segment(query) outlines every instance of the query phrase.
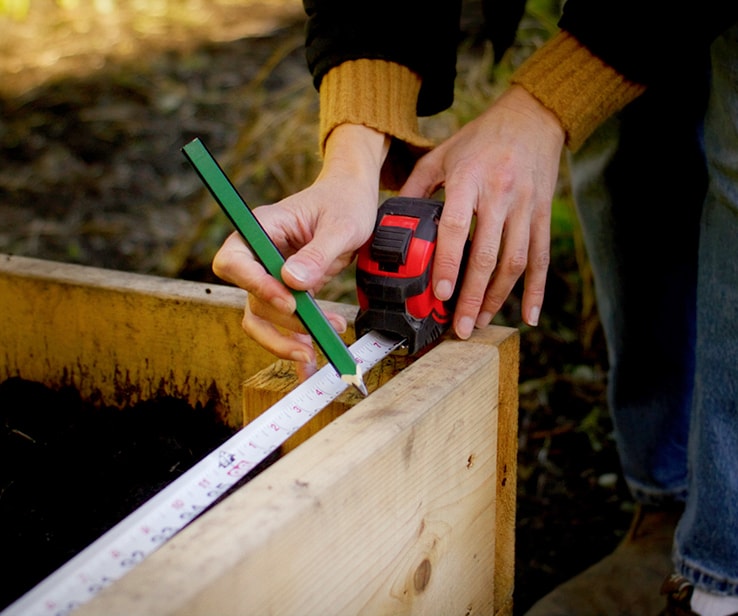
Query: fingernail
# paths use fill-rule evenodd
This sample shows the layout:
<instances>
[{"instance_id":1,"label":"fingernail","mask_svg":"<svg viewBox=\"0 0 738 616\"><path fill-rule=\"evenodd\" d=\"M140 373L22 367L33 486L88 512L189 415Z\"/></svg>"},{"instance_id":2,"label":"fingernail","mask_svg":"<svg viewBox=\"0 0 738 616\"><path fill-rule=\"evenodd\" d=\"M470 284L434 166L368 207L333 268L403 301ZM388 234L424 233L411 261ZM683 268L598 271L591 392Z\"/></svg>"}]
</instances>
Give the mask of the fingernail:
<instances>
[{"instance_id":1,"label":"fingernail","mask_svg":"<svg viewBox=\"0 0 738 616\"><path fill-rule=\"evenodd\" d=\"M347 324L345 320L341 318L335 318L330 320L330 321L337 333L342 334L346 332L347 328Z\"/></svg>"},{"instance_id":2,"label":"fingernail","mask_svg":"<svg viewBox=\"0 0 738 616\"><path fill-rule=\"evenodd\" d=\"M307 282L309 275L307 268L303 265L298 262L298 263L287 261L284 266L285 270L294 278L300 282Z\"/></svg>"},{"instance_id":3,"label":"fingernail","mask_svg":"<svg viewBox=\"0 0 738 616\"><path fill-rule=\"evenodd\" d=\"M529 312L529 316L528 321L529 325L533 326L537 326L538 324L540 313L540 309L538 306L534 306Z\"/></svg>"},{"instance_id":4,"label":"fingernail","mask_svg":"<svg viewBox=\"0 0 738 616\"><path fill-rule=\"evenodd\" d=\"M314 361L310 354L305 351L294 351L290 354L290 358L294 361L299 362L305 364L310 364Z\"/></svg>"},{"instance_id":5,"label":"fingernail","mask_svg":"<svg viewBox=\"0 0 738 616\"><path fill-rule=\"evenodd\" d=\"M462 339L468 339L470 336L474 327L474 320L469 317L462 317L459 321L456 330L458 336Z\"/></svg>"},{"instance_id":6,"label":"fingernail","mask_svg":"<svg viewBox=\"0 0 738 616\"><path fill-rule=\"evenodd\" d=\"M453 292L453 286L450 280L442 280L437 283L435 290L435 294L437 298L443 301L448 300L451 296Z\"/></svg>"},{"instance_id":7,"label":"fingernail","mask_svg":"<svg viewBox=\"0 0 738 616\"><path fill-rule=\"evenodd\" d=\"M312 376L317 372L317 365L314 363L310 364L300 364L296 367L296 371L298 375L300 382L303 382Z\"/></svg>"},{"instance_id":8,"label":"fingernail","mask_svg":"<svg viewBox=\"0 0 738 616\"><path fill-rule=\"evenodd\" d=\"M476 322L476 327L481 328L486 327L491 321L493 316L490 312L482 311L478 316Z\"/></svg>"}]
</instances>

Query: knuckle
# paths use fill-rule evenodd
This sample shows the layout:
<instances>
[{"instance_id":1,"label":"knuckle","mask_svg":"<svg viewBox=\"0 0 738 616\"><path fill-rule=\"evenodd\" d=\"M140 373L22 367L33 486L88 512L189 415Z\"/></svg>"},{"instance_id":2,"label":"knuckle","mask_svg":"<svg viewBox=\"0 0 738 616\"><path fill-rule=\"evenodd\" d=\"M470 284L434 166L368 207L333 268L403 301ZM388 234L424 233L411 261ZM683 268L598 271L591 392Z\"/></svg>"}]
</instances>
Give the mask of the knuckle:
<instances>
[{"instance_id":1,"label":"knuckle","mask_svg":"<svg viewBox=\"0 0 738 616\"><path fill-rule=\"evenodd\" d=\"M503 304L506 298L506 295L504 296L492 291L493 290L488 290L484 298L483 303L485 309L493 313L497 312Z\"/></svg>"},{"instance_id":2,"label":"knuckle","mask_svg":"<svg viewBox=\"0 0 738 616\"><path fill-rule=\"evenodd\" d=\"M476 314L483 301L484 297L476 293L470 293L458 299L456 311L460 314Z\"/></svg>"},{"instance_id":3,"label":"knuckle","mask_svg":"<svg viewBox=\"0 0 738 616\"><path fill-rule=\"evenodd\" d=\"M315 268L321 271L326 260L325 256L317 246L311 244L302 248L300 252L300 259L304 262L308 263Z\"/></svg>"},{"instance_id":4,"label":"knuckle","mask_svg":"<svg viewBox=\"0 0 738 616\"><path fill-rule=\"evenodd\" d=\"M253 307L249 307L249 309L245 310L241 321L241 325L242 329L247 335L252 336L254 331L255 323L255 318L257 318L257 312L253 310Z\"/></svg>"},{"instance_id":5,"label":"knuckle","mask_svg":"<svg viewBox=\"0 0 738 616\"><path fill-rule=\"evenodd\" d=\"M542 299L544 296L544 292L545 290L543 286L539 286L526 286L525 290L525 294L528 299L536 303L542 303Z\"/></svg>"},{"instance_id":6,"label":"knuckle","mask_svg":"<svg viewBox=\"0 0 738 616\"><path fill-rule=\"evenodd\" d=\"M516 179L514 174L511 170L504 168L496 170L493 182L493 187L496 192L500 194L509 194L516 188Z\"/></svg>"},{"instance_id":7,"label":"knuckle","mask_svg":"<svg viewBox=\"0 0 738 616\"><path fill-rule=\"evenodd\" d=\"M472 252L469 259L470 266L474 269L491 272L495 269L497 262L498 252L496 248L492 246L487 246L489 247L480 248Z\"/></svg>"},{"instance_id":8,"label":"knuckle","mask_svg":"<svg viewBox=\"0 0 738 616\"><path fill-rule=\"evenodd\" d=\"M465 280L462 290L458 299L457 305L467 309L467 312L471 312L477 309L483 302L487 291L487 285L483 283L481 284L470 284L468 280Z\"/></svg>"},{"instance_id":9,"label":"knuckle","mask_svg":"<svg viewBox=\"0 0 738 616\"><path fill-rule=\"evenodd\" d=\"M245 329L247 325L251 328L256 320L264 317L267 313L267 309L265 303L259 299L254 293L248 293L242 321L242 327Z\"/></svg>"},{"instance_id":10,"label":"knuckle","mask_svg":"<svg viewBox=\"0 0 738 616\"><path fill-rule=\"evenodd\" d=\"M527 254L523 251L519 250L515 250L512 254L504 258L502 268L506 274L518 277L524 273L527 267L528 259Z\"/></svg>"},{"instance_id":11,"label":"knuckle","mask_svg":"<svg viewBox=\"0 0 738 616\"><path fill-rule=\"evenodd\" d=\"M506 156L496 162L495 168L490 180L494 190L503 194L507 194L519 189L520 182L517 168L510 156Z\"/></svg>"},{"instance_id":12,"label":"knuckle","mask_svg":"<svg viewBox=\"0 0 738 616\"><path fill-rule=\"evenodd\" d=\"M551 259L550 252L547 248L546 250L542 250L534 254L530 260L532 268L533 267L540 270L547 270L550 264Z\"/></svg>"},{"instance_id":13,"label":"knuckle","mask_svg":"<svg viewBox=\"0 0 738 616\"><path fill-rule=\"evenodd\" d=\"M530 202L537 201L537 196L539 192L536 187L535 182L524 174L522 175L516 167L512 165L504 165L500 168L496 169L494 175L490 180L492 189L495 194L503 196L509 196L514 195L515 200L519 202Z\"/></svg>"},{"instance_id":14,"label":"knuckle","mask_svg":"<svg viewBox=\"0 0 738 616\"><path fill-rule=\"evenodd\" d=\"M433 265L435 271L444 273L453 272L457 272L459 267L459 263L457 259L455 259L454 255L445 251L443 252L437 251L434 256Z\"/></svg>"},{"instance_id":15,"label":"knuckle","mask_svg":"<svg viewBox=\"0 0 738 616\"><path fill-rule=\"evenodd\" d=\"M438 226L454 236L468 233L470 226L470 220L462 214L453 211L443 212Z\"/></svg>"}]
</instances>

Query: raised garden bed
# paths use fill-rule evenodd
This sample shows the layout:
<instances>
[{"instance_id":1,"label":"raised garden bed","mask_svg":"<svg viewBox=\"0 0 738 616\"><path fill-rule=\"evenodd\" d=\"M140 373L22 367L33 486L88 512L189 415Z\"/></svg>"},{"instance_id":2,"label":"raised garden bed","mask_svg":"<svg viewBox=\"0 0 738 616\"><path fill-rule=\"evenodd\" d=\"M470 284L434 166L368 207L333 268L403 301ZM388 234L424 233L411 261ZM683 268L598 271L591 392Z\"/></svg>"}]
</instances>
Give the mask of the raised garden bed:
<instances>
[{"instance_id":1,"label":"raised garden bed","mask_svg":"<svg viewBox=\"0 0 738 616\"><path fill-rule=\"evenodd\" d=\"M384 364L370 382L386 384L358 403L348 395L318 415L336 419L315 433L315 427L294 435L285 455L196 520L130 572L79 609L78 614L240 614L247 604L251 613L299 614L392 613L401 614L510 613L512 604L517 390L517 334L509 328L491 327L477 333L470 342L445 341L388 380L381 374L397 372L397 364ZM56 389L69 386L98 407L121 408L171 396L194 408L211 408L233 429L280 397L292 376L243 335L239 327L244 294L235 289L13 257L0 257L0 381L18 377Z\"/></svg>"}]
</instances>

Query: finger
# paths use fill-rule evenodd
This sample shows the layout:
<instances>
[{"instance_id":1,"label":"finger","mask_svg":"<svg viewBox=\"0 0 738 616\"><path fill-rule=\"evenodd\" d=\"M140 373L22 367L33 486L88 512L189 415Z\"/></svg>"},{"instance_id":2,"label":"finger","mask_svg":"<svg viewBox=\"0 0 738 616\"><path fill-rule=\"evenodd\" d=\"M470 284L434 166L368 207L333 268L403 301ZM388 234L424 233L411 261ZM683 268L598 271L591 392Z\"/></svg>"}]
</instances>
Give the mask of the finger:
<instances>
[{"instance_id":1,"label":"finger","mask_svg":"<svg viewBox=\"0 0 738 616\"><path fill-rule=\"evenodd\" d=\"M295 312L287 314L276 310L268 303L261 300L253 294L248 294L248 310L251 316L257 319L270 322L276 327L298 333L305 333L305 329Z\"/></svg>"},{"instance_id":2,"label":"finger","mask_svg":"<svg viewBox=\"0 0 738 616\"><path fill-rule=\"evenodd\" d=\"M214 273L220 278L227 282L248 290L254 296L268 303L278 311L284 314L291 314L295 309L295 303L294 298L289 290L265 270L245 243L238 233L233 233L225 241L214 257L212 267Z\"/></svg>"},{"instance_id":3,"label":"finger","mask_svg":"<svg viewBox=\"0 0 738 616\"><path fill-rule=\"evenodd\" d=\"M464 189L457 191L447 188L446 201L439 221L436 251L433 262L433 287L435 296L442 301L448 300L452 295L458 280L460 267L466 243L469 237L469 233L477 199L476 193ZM473 181L467 184L473 186Z\"/></svg>"},{"instance_id":4,"label":"finger","mask_svg":"<svg viewBox=\"0 0 738 616\"><path fill-rule=\"evenodd\" d=\"M454 330L460 338L465 339L470 336L476 323L483 304L490 280L497 266L503 230L503 221L491 207L481 208L473 235L468 259L464 273L462 286L460 290L454 315Z\"/></svg>"},{"instance_id":5,"label":"finger","mask_svg":"<svg viewBox=\"0 0 738 616\"><path fill-rule=\"evenodd\" d=\"M295 367L299 382L303 382L317 372L317 364L315 360L308 362L296 362ZM304 334L294 334L294 336L303 342L308 344L312 344L310 337Z\"/></svg>"},{"instance_id":6,"label":"finger","mask_svg":"<svg viewBox=\"0 0 738 616\"><path fill-rule=\"evenodd\" d=\"M483 303L477 321L477 325L486 324L500 309L509 296L518 280L525 273L528 262L529 242L529 230L528 225L521 222L513 221L505 231L501 253L496 267L485 294Z\"/></svg>"},{"instance_id":7,"label":"finger","mask_svg":"<svg viewBox=\"0 0 738 616\"><path fill-rule=\"evenodd\" d=\"M367 213L368 224L356 224L360 221L346 221L336 217L329 221L321 220L315 230L315 236L298 251L287 259L282 269L282 278L286 285L296 290L308 290L320 288L329 278L348 265L356 251L368 238L371 233L376 212L372 210Z\"/></svg>"},{"instance_id":8,"label":"finger","mask_svg":"<svg viewBox=\"0 0 738 616\"><path fill-rule=\"evenodd\" d=\"M305 363L315 362L315 352L311 344L303 338L294 335L293 331L278 328L273 321L261 317L254 313L252 306L259 310L258 305L249 299L246 305L242 321L242 327L246 334L271 353L280 358ZM296 326L300 327L298 321Z\"/></svg>"},{"instance_id":9,"label":"finger","mask_svg":"<svg viewBox=\"0 0 738 616\"><path fill-rule=\"evenodd\" d=\"M505 232L503 240L503 251L488 287L485 298L476 322L476 327L483 327L489 324L509 296L520 277L525 274L525 284L521 311L523 320L530 325L537 326L542 305L550 256L550 211L544 207L535 213L529 225L514 223Z\"/></svg>"},{"instance_id":10,"label":"finger","mask_svg":"<svg viewBox=\"0 0 738 616\"><path fill-rule=\"evenodd\" d=\"M522 316L526 323L532 326L537 326L543 302L547 275L550 259L550 215L535 217L532 225L530 245L528 259L528 265L525 276L525 284L522 302Z\"/></svg>"},{"instance_id":11,"label":"finger","mask_svg":"<svg viewBox=\"0 0 738 616\"><path fill-rule=\"evenodd\" d=\"M252 295L248 295L248 309L251 315L259 319L265 320L270 322L274 325L290 331L296 334L305 334L306 330L302 322L296 314L285 314L275 310L271 305L264 302ZM337 333L342 334L347 330L347 321L343 315L334 312L324 311L325 316Z\"/></svg>"}]
</instances>

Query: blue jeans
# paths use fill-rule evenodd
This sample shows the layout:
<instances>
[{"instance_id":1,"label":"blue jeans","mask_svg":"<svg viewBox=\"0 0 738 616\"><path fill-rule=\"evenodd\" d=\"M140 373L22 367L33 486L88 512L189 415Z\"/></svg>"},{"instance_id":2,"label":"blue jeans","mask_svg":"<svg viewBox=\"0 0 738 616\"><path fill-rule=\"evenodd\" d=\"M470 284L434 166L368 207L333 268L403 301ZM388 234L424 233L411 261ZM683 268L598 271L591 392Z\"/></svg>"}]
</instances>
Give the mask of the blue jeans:
<instances>
[{"instance_id":1,"label":"blue jeans","mask_svg":"<svg viewBox=\"0 0 738 616\"><path fill-rule=\"evenodd\" d=\"M637 502L656 504L683 499L687 504L675 537L675 563L677 570L705 590L738 596L738 28L736 24L715 42L702 70L693 71L671 87L654 87L601 128L570 159L573 190L595 279L598 305L607 342L610 367L608 396L623 473Z\"/></svg>"}]
</instances>

